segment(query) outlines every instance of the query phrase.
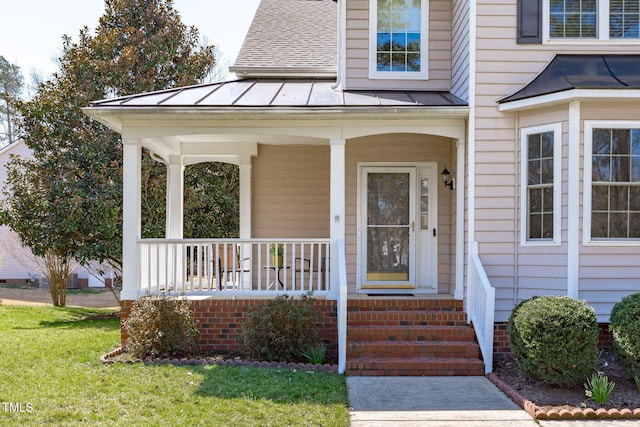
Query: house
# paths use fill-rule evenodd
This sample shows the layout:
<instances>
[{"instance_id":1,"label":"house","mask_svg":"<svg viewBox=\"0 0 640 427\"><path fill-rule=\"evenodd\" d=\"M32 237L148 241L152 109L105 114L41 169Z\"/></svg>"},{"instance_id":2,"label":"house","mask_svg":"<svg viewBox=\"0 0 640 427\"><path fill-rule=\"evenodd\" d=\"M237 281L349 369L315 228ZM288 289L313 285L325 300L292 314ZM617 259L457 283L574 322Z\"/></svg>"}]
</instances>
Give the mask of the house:
<instances>
[{"instance_id":1,"label":"house","mask_svg":"<svg viewBox=\"0 0 640 427\"><path fill-rule=\"evenodd\" d=\"M560 294L588 300L604 324L615 301L640 289L640 173L639 54L638 12L607 0L567 3L557 0L405 0L262 0L234 67L237 81L187 87L93 102L84 112L122 134L124 149L123 313L144 292L183 292L193 300L201 325L201 348L233 348L245 311L266 296L282 293L297 295L312 289L322 310L323 337L338 359L340 371L355 374L447 375L491 372L493 356L506 351L505 324L515 304L533 295ZM206 160L238 164L240 171L240 239L182 239L182 171L185 165ZM166 239L140 240L140 154L142 146L153 152L169 171ZM483 357L474 346L474 332Z\"/></svg>"},{"instance_id":2,"label":"house","mask_svg":"<svg viewBox=\"0 0 640 427\"><path fill-rule=\"evenodd\" d=\"M0 284L13 285L47 286L44 277L44 263L27 248L23 247L16 233L11 230L8 226L0 225ZM0 201L4 198L3 188L6 184L7 176L6 164L11 160L11 156L26 158L31 157L31 151L22 139L0 149ZM93 274L86 268L80 267L69 277L68 288L105 287L105 279L109 282L111 278Z\"/></svg>"}]
</instances>

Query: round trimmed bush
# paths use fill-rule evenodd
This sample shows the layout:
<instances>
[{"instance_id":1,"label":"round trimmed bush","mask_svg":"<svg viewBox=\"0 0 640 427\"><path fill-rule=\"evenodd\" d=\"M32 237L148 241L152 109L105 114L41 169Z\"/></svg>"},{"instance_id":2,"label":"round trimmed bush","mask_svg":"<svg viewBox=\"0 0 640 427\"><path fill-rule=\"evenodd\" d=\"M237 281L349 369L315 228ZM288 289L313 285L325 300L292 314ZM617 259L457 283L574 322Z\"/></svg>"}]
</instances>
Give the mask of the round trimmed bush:
<instances>
[{"instance_id":1,"label":"round trimmed bush","mask_svg":"<svg viewBox=\"0 0 640 427\"><path fill-rule=\"evenodd\" d=\"M581 383L596 370L598 331L596 312L586 302L563 296L542 296L531 298L522 302L515 307L509 319L507 332L510 346L516 357L517 363L522 372L530 378L550 384L571 387Z\"/></svg>"},{"instance_id":2,"label":"round trimmed bush","mask_svg":"<svg viewBox=\"0 0 640 427\"><path fill-rule=\"evenodd\" d=\"M626 372L633 377L640 376L640 293L636 293L623 298L622 300L614 305L611 315L609 329L613 337L614 352L620 361Z\"/></svg>"},{"instance_id":3,"label":"round trimmed bush","mask_svg":"<svg viewBox=\"0 0 640 427\"><path fill-rule=\"evenodd\" d=\"M129 337L127 341L126 348L134 357L142 359L151 358L179 358L191 355L197 348L196 338L198 333L197 322L189 300L179 298L173 298L164 296L144 296L133 303L129 316L125 322L125 327Z\"/></svg>"}]
</instances>

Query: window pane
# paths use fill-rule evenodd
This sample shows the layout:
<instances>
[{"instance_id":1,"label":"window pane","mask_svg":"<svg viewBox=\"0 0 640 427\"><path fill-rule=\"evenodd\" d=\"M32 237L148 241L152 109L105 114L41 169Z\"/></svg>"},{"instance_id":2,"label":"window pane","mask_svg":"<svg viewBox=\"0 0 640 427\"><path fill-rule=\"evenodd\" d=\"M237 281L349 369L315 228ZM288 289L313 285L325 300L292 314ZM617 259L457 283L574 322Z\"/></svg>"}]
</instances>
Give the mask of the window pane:
<instances>
[{"instance_id":1,"label":"window pane","mask_svg":"<svg viewBox=\"0 0 640 427\"><path fill-rule=\"evenodd\" d=\"M545 239L552 239L553 237L553 214L549 213L545 214L543 214L543 222L542 237Z\"/></svg>"},{"instance_id":2,"label":"window pane","mask_svg":"<svg viewBox=\"0 0 640 427\"><path fill-rule=\"evenodd\" d=\"M592 195L592 211L607 211L609 208L609 186L593 186Z\"/></svg>"},{"instance_id":3,"label":"window pane","mask_svg":"<svg viewBox=\"0 0 640 427\"><path fill-rule=\"evenodd\" d=\"M611 182L630 182L630 157L626 156L612 156L611 166L612 170L611 177Z\"/></svg>"},{"instance_id":4,"label":"window pane","mask_svg":"<svg viewBox=\"0 0 640 427\"><path fill-rule=\"evenodd\" d=\"M528 184L532 185L541 184L541 162L538 160L530 160L528 163Z\"/></svg>"},{"instance_id":5,"label":"window pane","mask_svg":"<svg viewBox=\"0 0 640 427\"><path fill-rule=\"evenodd\" d=\"M606 156L593 156L592 165L592 181L597 182L610 182L610 157Z\"/></svg>"},{"instance_id":6,"label":"window pane","mask_svg":"<svg viewBox=\"0 0 640 427\"><path fill-rule=\"evenodd\" d=\"M542 212L542 189L537 188L535 189L530 189L529 192L530 197L529 204L529 212Z\"/></svg>"},{"instance_id":7,"label":"window pane","mask_svg":"<svg viewBox=\"0 0 640 427\"><path fill-rule=\"evenodd\" d=\"M593 213L591 220L591 236L594 238L603 238L608 237L608 213Z\"/></svg>"},{"instance_id":8,"label":"window pane","mask_svg":"<svg viewBox=\"0 0 640 427\"><path fill-rule=\"evenodd\" d=\"M541 147L540 134L533 134L528 136L528 159L539 159L541 156Z\"/></svg>"},{"instance_id":9,"label":"window pane","mask_svg":"<svg viewBox=\"0 0 640 427\"><path fill-rule=\"evenodd\" d=\"M396 32L392 33L392 41L391 45L392 47L392 51L400 51L404 52L406 49L406 34L404 33L399 33Z\"/></svg>"},{"instance_id":10,"label":"window pane","mask_svg":"<svg viewBox=\"0 0 640 427\"><path fill-rule=\"evenodd\" d=\"M627 213L610 213L609 233L609 238L626 238L627 236L628 223L627 222Z\"/></svg>"},{"instance_id":11,"label":"window pane","mask_svg":"<svg viewBox=\"0 0 640 427\"><path fill-rule=\"evenodd\" d=\"M640 212L640 187L638 186L632 186L629 188L630 192L630 210L633 211ZM640 224L634 224L640 228Z\"/></svg>"},{"instance_id":12,"label":"window pane","mask_svg":"<svg viewBox=\"0 0 640 427\"><path fill-rule=\"evenodd\" d=\"M610 146L611 130L607 129L593 129L593 137L592 146L593 154L610 154Z\"/></svg>"},{"instance_id":13,"label":"window pane","mask_svg":"<svg viewBox=\"0 0 640 427\"><path fill-rule=\"evenodd\" d=\"M547 132L542 134L541 135L541 156L549 158L549 157L553 157L554 140L554 136L553 132Z\"/></svg>"},{"instance_id":14,"label":"window pane","mask_svg":"<svg viewBox=\"0 0 640 427\"><path fill-rule=\"evenodd\" d=\"M549 184L549 183L553 184L553 158L549 159L546 159L542 160L542 183Z\"/></svg>"},{"instance_id":15,"label":"window pane","mask_svg":"<svg viewBox=\"0 0 640 427\"><path fill-rule=\"evenodd\" d=\"M610 189L610 211L627 211L629 206L628 201L628 187L612 186Z\"/></svg>"},{"instance_id":16,"label":"window pane","mask_svg":"<svg viewBox=\"0 0 640 427\"><path fill-rule=\"evenodd\" d=\"M550 8L549 12L550 16L550 35L554 38L591 38L596 37L597 21L595 0L550 0Z\"/></svg>"},{"instance_id":17,"label":"window pane","mask_svg":"<svg viewBox=\"0 0 640 427\"><path fill-rule=\"evenodd\" d=\"M639 38L638 20L639 18L639 0L610 0L610 38Z\"/></svg>"},{"instance_id":18,"label":"window pane","mask_svg":"<svg viewBox=\"0 0 640 427\"><path fill-rule=\"evenodd\" d=\"M611 149L613 154L630 154L630 131L627 129L614 129L612 133L611 142Z\"/></svg>"},{"instance_id":19,"label":"window pane","mask_svg":"<svg viewBox=\"0 0 640 427\"><path fill-rule=\"evenodd\" d=\"M548 212L553 212L553 187L547 187L543 189L543 203L542 208L543 212L547 213Z\"/></svg>"},{"instance_id":20,"label":"window pane","mask_svg":"<svg viewBox=\"0 0 640 427\"><path fill-rule=\"evenodd\" d=\"M538 214L530 214L529 219L529 239L538 239L542 238L542 215Z\"/></svg>"},{"instance_id":21,"label":"window pane","mask_svg":"<svg viewBox=\"0 0 640 427\"><path fill-rule=\"evenodd\" d=\"M640 213L631 213L629 216L629 221L630 225L629 230L629 237L632 238L640 238Z\"/></svg>"}]
</instances>

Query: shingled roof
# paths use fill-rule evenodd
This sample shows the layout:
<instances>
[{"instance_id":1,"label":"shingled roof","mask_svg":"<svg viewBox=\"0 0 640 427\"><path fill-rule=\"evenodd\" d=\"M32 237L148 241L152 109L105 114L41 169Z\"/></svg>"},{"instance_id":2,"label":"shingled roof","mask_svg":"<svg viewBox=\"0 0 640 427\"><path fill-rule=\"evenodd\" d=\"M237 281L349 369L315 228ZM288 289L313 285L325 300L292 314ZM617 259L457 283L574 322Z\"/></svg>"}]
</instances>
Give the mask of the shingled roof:
<instances>
[{"instance_id":1,"label":"shingled roof","mask_svg":"<svg viewBox=\"0 0 640 427\"><path fill-rule=\"evenodd\" d=\"M230 71L241 77L334 77L337 73L337 9L336 2L332 0L262 0L258 7L252 23L236 60Z\"/></svg>"}]
</instances>

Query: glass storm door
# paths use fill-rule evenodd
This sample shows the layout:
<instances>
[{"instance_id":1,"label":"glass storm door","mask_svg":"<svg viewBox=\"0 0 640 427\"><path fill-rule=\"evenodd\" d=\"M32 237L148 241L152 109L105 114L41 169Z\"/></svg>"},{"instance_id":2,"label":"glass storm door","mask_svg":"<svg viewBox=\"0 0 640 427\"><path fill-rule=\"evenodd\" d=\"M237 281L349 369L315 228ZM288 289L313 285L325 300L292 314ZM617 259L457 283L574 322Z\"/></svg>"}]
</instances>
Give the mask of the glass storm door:
<instances>
[{"instance_id":1,"label":"glass storm door","mask_svg":"<svg viewBox=\"0 0 640 427\"><path fill-rule=\"evenodd\" d=\"M362 190L361 211L363 228L362 232L361 287L365 289L413 289L415 285L415 229L416 169L412 167L363 167L361 176Z\"/></svg>"}]
</instances>

